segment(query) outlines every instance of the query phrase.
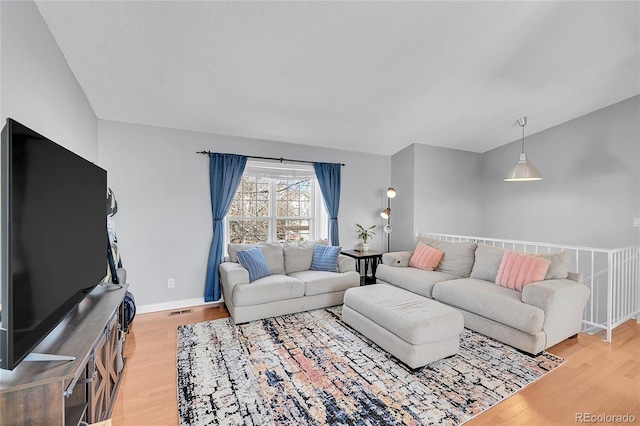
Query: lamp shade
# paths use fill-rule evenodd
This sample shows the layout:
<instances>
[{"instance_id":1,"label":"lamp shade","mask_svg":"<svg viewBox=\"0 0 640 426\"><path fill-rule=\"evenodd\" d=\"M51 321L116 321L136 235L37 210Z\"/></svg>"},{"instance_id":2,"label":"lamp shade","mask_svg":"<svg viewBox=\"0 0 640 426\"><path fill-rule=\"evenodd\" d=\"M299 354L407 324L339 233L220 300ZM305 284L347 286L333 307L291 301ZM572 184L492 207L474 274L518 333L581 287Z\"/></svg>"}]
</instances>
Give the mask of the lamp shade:
<instances>
[{"instance_id":1,"label":"lamp shade","mask_svg":"<svg viewBox=\"0 0 640 426\"><path fill-rule=\"evenodd\" d=\"M527 117L520 117L518 121L519 126L522 127L522 151L518 163L505 174L504 181L511 182L536 181L543 179L537 168L528 162L525 150L525 132L524 130L527 123Z\"/></svg>"},{"instance_id":2,"label":"lamp shade","mask_svg":"<svg viewBox=\"0 0 640 426\"><path fill-rule=\"evenodd\" d=\"M391 209L389 208L385 208L381 213L381 217L385 219L389 219L391 216Z\"/></svg>"},{"instance_id":3,"label":"lamp shade","mask_svg":"<svg viewBox=\"0 0 640 426\"><path fill-rule=\"evenodd\" d=\"M542 178L541 174L535 166L528 162L526 155L523 151L520 155L519 162L511 169L507 172L504 178L504 181L534 181L541 180Z\"/></svg>"},{"instance_id":4,"label":"lamp shade","mask_svg":"<svg viewBox=\"0 0 640 426\"><path fill-rule=\"evenodd\" d=\"M389 187L386 194L388 198L395 198L396 194L396 190L392 187Z\"/></svg>"}]
</instances>

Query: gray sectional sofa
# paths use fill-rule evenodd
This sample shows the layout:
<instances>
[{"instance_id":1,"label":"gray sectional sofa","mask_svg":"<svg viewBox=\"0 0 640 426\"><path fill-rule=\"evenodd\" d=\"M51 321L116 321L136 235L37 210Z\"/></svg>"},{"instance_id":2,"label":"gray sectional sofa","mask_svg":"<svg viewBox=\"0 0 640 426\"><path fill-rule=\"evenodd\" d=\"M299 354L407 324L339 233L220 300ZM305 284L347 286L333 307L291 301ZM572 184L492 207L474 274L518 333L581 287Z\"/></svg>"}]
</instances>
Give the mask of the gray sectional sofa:
<instances>
[{"instance_id":1,"label":"gray sectional sofa","mask_svg":"<svg viewBox=\"0 0 640 426\"><path fill-rule=\"evenodd\" d=\"M337 272L320 271L310 270L315 244L327 245L327 240L316 240L300 244L280 243L246 244L228 244L229 257L219 267L225 305L236 324L282 315L342 304L345 292L348 288L360 286L360 276L356 270L354 258L339 255ZM237 251L259 246L271 271L271 275L249 282L249 272L238 262Z\"/></svg>"},{"instance_id":2,"label":"gray sectional sofa","mask_svg":"<svg viewBox=\"0 0 640 426\"><path fill-rule=\"evenodd\" d=\"M383 254L382 264L378 266L376 276L379 281L393 285L427 298L433 299L457 309L463 315L465 327L496 339L528 353L536 354L580 332L583 311L590 294L589 288L582 284L579 275L567 271L568 264L565 252L541 255L550 260L550 266L544 280L528 284L518 291L495 284L496 276L505 250L491 246L469 242L451 242L422 238L421 242L443 251L444 255L436 268L432 271L409 267L410 251Z\"/></svg>"}]
</instances>

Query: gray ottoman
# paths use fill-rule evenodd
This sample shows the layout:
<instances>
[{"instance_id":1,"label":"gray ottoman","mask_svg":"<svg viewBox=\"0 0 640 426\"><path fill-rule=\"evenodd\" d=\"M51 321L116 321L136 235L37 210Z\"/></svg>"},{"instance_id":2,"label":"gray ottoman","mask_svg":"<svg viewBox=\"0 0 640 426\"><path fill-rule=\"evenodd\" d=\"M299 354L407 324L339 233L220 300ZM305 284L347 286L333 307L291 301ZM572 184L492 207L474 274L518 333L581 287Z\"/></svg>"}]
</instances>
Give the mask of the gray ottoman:
<instances>
[{"instance_id":1,"label":"gray ottoman","mask_svg":"<svg viewBox=\"0 0 640 426\"><path fill-rule=\"evenodd\" d=\"M459 350L459 336L465 326L462 314L456 310L438 302L388 284L376 284L367 286L351 288L345 292L342 314L343 321L412 368L418 368L445 357L456 354Z\"/></svg>"}]
</instances>

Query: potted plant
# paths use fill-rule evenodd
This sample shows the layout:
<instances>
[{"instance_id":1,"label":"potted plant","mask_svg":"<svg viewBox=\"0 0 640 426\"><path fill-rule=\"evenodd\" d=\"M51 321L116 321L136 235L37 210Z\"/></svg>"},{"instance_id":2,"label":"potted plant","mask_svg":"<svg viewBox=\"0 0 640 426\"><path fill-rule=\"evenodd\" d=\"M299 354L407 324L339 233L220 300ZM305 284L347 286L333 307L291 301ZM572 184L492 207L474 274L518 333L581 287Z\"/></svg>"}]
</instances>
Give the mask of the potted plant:
<instances>
[{"instance_id":1,"label":"potted plant","mask_svg":"<svg viewBox=\"0 0 640 426\"><path fill-rule=\"evenodd\" d=\"M364 227L360 224L356 224L357 228L357 233L360 239L361 238L363 242L360 247L360 251L365 251L369 250L368 238L369 239L376 233L371 230L377 227L373 225L367 228Z\"/></svg>"}]
</instances>

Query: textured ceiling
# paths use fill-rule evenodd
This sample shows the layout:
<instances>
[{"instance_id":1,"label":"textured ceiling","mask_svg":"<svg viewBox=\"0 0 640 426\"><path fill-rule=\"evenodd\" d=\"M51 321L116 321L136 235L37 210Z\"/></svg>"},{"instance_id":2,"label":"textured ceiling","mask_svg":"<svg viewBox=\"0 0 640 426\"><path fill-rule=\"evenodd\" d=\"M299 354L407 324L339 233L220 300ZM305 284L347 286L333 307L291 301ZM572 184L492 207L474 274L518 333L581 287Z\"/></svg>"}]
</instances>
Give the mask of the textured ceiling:
<instances>
[{"instance_id":1,"label":"textured ceiling","mask_svg":"<svg viewBox=\"0 0 640 426\"><path fill-rule=\"evenodd\" d=\"M522 133L515 122L519 116L528 116L527 134L535 133L640 93L639 2L196 2L41 1L36 4L99 118L103 119L391 155L413 142L483 152L518 139Z\"/></svg>"}]
</instances>

